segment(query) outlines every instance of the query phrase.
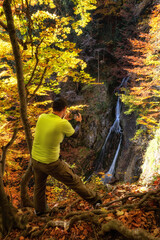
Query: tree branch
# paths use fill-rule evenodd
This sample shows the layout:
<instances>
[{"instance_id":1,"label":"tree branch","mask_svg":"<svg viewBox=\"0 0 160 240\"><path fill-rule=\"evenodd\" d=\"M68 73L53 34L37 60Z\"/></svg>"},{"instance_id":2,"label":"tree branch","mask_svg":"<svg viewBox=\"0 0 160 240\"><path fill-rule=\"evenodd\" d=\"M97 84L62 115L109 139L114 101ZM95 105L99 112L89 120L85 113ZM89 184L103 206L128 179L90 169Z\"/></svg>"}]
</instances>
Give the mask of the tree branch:
<instances>
[{"instance_id":1,"label":"tree branch","mask_svg":"<svg viewBox=\"0 0 160 240\"><path fill-rule=\"evenodd\" d=\"M28 21L29 35L32 47L32 57L33 55L33 46L32 31L31 24L32 22L30 14L30 12L28 0L25 0L27 7L26 14Z\"/></svg>"},{"instance_id":2,"label":"tree branch","mask_svg":"<svg viewBox=\"0 0 160 240\"><path fill-rule=\"evenodd\" d=\"M42 39L38 45L37 45L35 54L36 62L33 70L30 78L25 87L26 87L27 95L29 94L28 91L27 87L29 86L33 78L37 67L39 62L38 53L39 46L40 46L44 39Z\"/></svg>"},{"instance_id":3,"label":"tree branch","mask_svg":"<svg viewBox=\"0 0 160 240\"><path fill-rule=\"evenodd\" d=\"M45 67L43 72L39 83L34 91L32 97L27 101L30 102L33 100L33 99L36 93L40 87L43 81L45 74L47 70L48 66Z\"/></svg>"},{"instance_id":4,"label":"tree branch","mask_svg":"<svg viewBox=\"0 0 160 240\"><path fill-rule=\"evenodd\" d=\"M4 24L0 19L0 24L8 33L8 28L6 24Z\"/></svg>"},{"instance_id":5,"label":"tree branch","mask_svg":"<svg viewBox=\"0 0 160 240\"><path fill-rule=\"evenodd\" d=\"M24 43L22 39L20 39L17 37L16 36L18 43L22 46L23 46L24 49L26 49L26 44L28 43ZM4 29L6 31L9 33L7 25L0 20L0 24Z\"/></svg>"},{"instance_id":6,"label":"tree branch","mask_svg":"<svg viewBox=\"0 0 160 240\"><path fill-rule=\"evenodd\" d=\"M143 0L137 7L134 12L134 17L137 18L141 15L144 10L154 1L152 0Z\"/></svg>"},{"instance_id":7,"label":"tree branch","mask_svg":"<svg viewBox=\"0 0 160 240\"><path fill-rule=\"evenodd\" d=\"M6 155L8 150L11 145L12 145L16 138L18 132L18 128L16 126L15 129L14 129L12 137L10 141L4 146L2 146L2 154L0 162L1 165L2 163L2 177L4 174L5 167Z\"/></svg>"},{"instance_id":8,"label":"tree branch","mask_svg":"<svg viewBox=\"0 0 160 240\"><path fill-rule=\"evenodd\" d=\"M26 87L26 90L27 88L31 82L33 78L35 72L39 61L38 56L38 48L36 48L35 59L36 57L36 62L33 70L30 78L25 87ZM28 93L28 90L27 91Z\"/></svg>"},{"instance_id":9,"label":"tree branch","mask_svg":"<svg viewBox=\"0 0 160 240\"><path fill-rule=\"evenodd\" d=\"M36 62L33 70L30 78L25 87L27 88L31 82L35 73L37 66L39 62L38 55L38 49L41 43L36 47L35 58L36 58Z\"/></svg>"}]
</instances>

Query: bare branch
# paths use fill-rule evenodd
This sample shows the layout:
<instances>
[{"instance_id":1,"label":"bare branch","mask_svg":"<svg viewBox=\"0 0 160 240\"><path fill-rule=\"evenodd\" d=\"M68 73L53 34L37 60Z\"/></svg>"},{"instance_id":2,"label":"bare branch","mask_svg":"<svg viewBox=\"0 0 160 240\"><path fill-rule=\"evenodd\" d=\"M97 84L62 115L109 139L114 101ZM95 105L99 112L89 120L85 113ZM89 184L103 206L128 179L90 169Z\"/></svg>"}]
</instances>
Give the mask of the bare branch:
<instances>
[{"instance_id":1,"label":"bare branch","mask_svg":"<svg viewBox=\"0 0 160 240\"><path fill-rule=\"evenodd\" d=\"M28 82L25 87L26 87L27 95L29 94L27 88L30 84L33 78L37 67L39 62L38 55L38 50L40 46L44 39L45 38L43 38L38 45L37 45L35 54L36 62L33 70L30 78Z\"/></svg>"},{"instance_id":2,"label":"bare branch","mask_svg":"<svg viewBox=\"0 0 160 240\"><path fill-rule=\"evenodd\" d=\"M0 162L1 165L2 163L2 176L3 176L5 168L6 155L9 148L13 143L15 140L17 136L18 130L17 126L16 128L15 126L11 140L4 146L2 146L2 154Z\"/></svg>"},{"instance_id":3,"label":"bare branch","mask_svg":"<svg viewBox=\"0 0 160 240\"><path fill-rule=\"evenodd\" d=\"M32 21L31 18L29 5L28 0L25 0L27 7L26 14L28 21L28 23L29 35L32 47L32 57L33 55L33 46L32 31L31 25Z\"/></svg>"},{"instance_id":4,"label":"bare branch","mask_svg":"<svg viewBox=\"0 0 160 240\"><path fill-rule=\"evenodd\" d=\"M27 88L31 82L33 78L35 72L39 61L38 56L38 49L39 45L38 47L37 45L35 55L36 61L35 65L30 78L25 87Z\"/></svg>"},{"instance_id":5,"label":"bare branch","mask_svg":"<svg viewBox=\"0 0 160 240\"><path fill-rule=\"evenodd\" d=\"M45 74L47 70L48 66L45 67L43 72L39 83L34 91L32 97L27 101L30 102L33 100L33 99L36 93L42 84Z\"/></svg>"},{"instance_id":6,"label":"bare branch","mask_svg":"<svg viewBox=\"0 0 160 240\"><path fill-rule=\"evenodd\" d=\"M0 19L0 24L7 32L8 30L8 28L6 24L4 24Z\"/></svg>"},{"instance_id":7,"label":"bare branch","mask_svg":"<svg viewBox=\"0 0 160 240\"><path fill-rule=\"evenodd\" d=\"M26 42L24 43L22 39L20 39L17 37L16 36L18 43L22 46L23 46L24 49L26 49L27 42L26 44ZM0 24L4 29L4 30L8 32L8 28L7 25L0 20ZM28 43L29 43L29 42L28 41Z\"/></svg>"},{"instance_id":8,"label":"bare branch","mask_svg":"<svg viewBox=\"0 0 160 240\"><path fill-rule=\"evenodd\" d=\"M153 0L143 0L137 7L134 12L135 19L136 18L138 18L147 7L151 4L152 4Z\"/></svg>"}]
</instances>

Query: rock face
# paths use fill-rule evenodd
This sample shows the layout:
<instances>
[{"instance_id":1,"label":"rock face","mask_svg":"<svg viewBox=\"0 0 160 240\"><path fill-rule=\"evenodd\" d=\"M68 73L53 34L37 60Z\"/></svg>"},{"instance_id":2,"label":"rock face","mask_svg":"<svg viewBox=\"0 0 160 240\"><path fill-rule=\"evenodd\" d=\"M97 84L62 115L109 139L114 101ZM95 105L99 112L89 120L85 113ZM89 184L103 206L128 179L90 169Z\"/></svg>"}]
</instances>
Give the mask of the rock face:
<instances>
[{"instance_id":1,"label":"rock face","mask_svg":"<svg viewBox=\"0 0 160 240\"><path fill-rule=\"evenodd\" d=\"M81 104L86 106L81 112L83 120L82 123L80 139L82 144L89 148L94 149L98 151L101 147L105 138L107 132L111 124L110 120L112 117L112 103L107 93L108 90L105 84L86 85L82 87L81 91L78 93L76 93L75 87L73 83L72 82L72 87L70 83L70 87L68 90L68 84L63 84L62 88L61 93L67 100L70 106L79 105Z\"/></svg>"},{"instance_id":2,"label":"rock face","mask_svg":"<svg viewBox=\"0 0 160 240\"><path fill-rule=\"evenodd\" d=\"M98 153L103 145L105 139L108 134L110 127L113 123L114 119L115 105L117 104L111 106L111 103L113 103L113 96L112 98L107 95L107 90L105 86L101 86L96 89L96 94L94 89L92 89L90 97L91 97L90 106L90 111L85 115L87 115L84 119L82 136L84 145L88 147L94 149ZM128 182L135 182L139 178L141 171L141 166L143 158L141 146L135 144L131 139L133 138L136 131L136 118L134 114L128 115L124 114L125 109L123 105L121 116L121 125L123 132L123 139L119 156L116 163L115 172L115 176L117 180ZM113 160L117 147L117 138L109 142L108 153L105 154L104 166L106 167L105 170L107 172ZM104 110L103 107L104 101L106 101L106 107ZM96 100L99 105L99 110L96 104ZM85 99L85 93L84 96Z\"/></svg>"},{"instance_id":3,"label":"rock face","mask_svg":"<svg viewBox=\"0 0 160 240\"><path fill-rule=\"evenodd\" d=\"M129 115L125 115L124 112L125 110L123 106L122 110L121 119L121 123L123 131L123 140L121 150L121 152L119 156L117 164L116 173L115 175L118 180L123 180L126 182L134 182L139 178L141 171L141 166L143 157L142 155L142 151L141 147L137 145L130 140L133 138L136 131L136 118L134 114Z\"/></svg>"},{"instance_id":4,"label":"rock face","mask_svg":"<svg viewBox=\"0 0 160 240\"><path fill-rule=\"evenodd\" d=\"M70 90L66 92L65 93L65 97L70 105L74 105L79 104L83 102L84 102L84 97L82 95L78 95L74 90Z\"/></svg>"},{"instance_id":5,"label":"rock face","mask_svg":"<svg viewBox=\"0 0 160 240\"><path fill-rule=\"evenodd\" d=\"M95 149L97 151L100 149L110 125L110 123L109 119L111 118L112 110L107 93L107 87L104 85L93 85L86 89L88 90L83 92L83 94L85 101L88 106L85 111L83 118L82 128L83 142L87 147Z\"/></svg>"},{"instance_id":6,"label":"rock face","mask_svg":"<svg viewBox=\"0 0 160 240\"><path fill-rule=\"evenodd\" d=\"M91 158L96 160L98 153L101 149L108 133L110 128L114 122L115 116L116 96L109 94L107 86L104 84L100 85L96 85L84 86L78 95L74 89L75 88L65 89L62 90L63 94L67 99L70 105L74 105L83 104L87 105L81 113L83 118L80 135L78 139L79 143L77 144L84 146L89 149L94 150L94 156L95 157ZM141 172L142 156L142 149L137 145L131 141L134 136L136 129L136 118L134 114L128 115L124 114L126 108L122 105L121 120L121 126L123 130L123 139L120 152L117 161L115 171L115 176L117 180L128 182L132 182L136 181L139 177ZM105 156L105 165L104 163L105 171L107 172L113 160L116 151L117 145L117 139L116 138L108 143L109 147L109 151Z\"/></svg>"}]
</instances>

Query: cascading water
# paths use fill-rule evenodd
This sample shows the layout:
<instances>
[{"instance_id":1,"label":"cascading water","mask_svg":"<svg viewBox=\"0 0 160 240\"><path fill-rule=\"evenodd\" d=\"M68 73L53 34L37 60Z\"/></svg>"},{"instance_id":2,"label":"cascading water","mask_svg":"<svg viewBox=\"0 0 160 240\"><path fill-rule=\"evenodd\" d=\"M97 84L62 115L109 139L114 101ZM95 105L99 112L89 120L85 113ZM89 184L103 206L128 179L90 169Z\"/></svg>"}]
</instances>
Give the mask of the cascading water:
<instances>
[{"instance_id":1,"label":"cascading water","mask_svg":"<svg viewBox=\"0 0 160 240\"><path fill-rule=\"evenodd\" d=\"M111 132L115 132L115 133L119 134L119 142L114 158L109 170L105 175L105 176L103 180L104 183L106 183L110 182L113 176L115 171L115 167L118 156L120 149L122 140L123 132L122 134L122 129L120 125L120 121L121 107L121 102L119 96L118 98L116 108L116 118L110 130ZM129 79L129 77L125 77L127 78L123 78L122 82L118 88L119 89L123 87L125 88L127 87L127 83Z\"/></svg>"},{"instance_id":2,"label":"cascading water","mask_svg":"<svg viewBox=\"0 0 160 240\"><path fill-rule=\"evenodd\" d=\"M116 108L116 118L111 128L110 127L110 131L108 135L114 132L119 135L119 142L118 147L115 154L114 158L109 170L105 175L105 176L103 180L104 183L110 182L114 174L115 169L115 165L117 160L121 145L122 139L122 129L120 125L120 117L121 107L121 103L119 97L118 98Z\"/></svg>"},{"instance_id":3,"label":"cascading water","mask_svg":"<svg viewBox=\"0 0 160 240\"><path fill-rule=\"evenodd\" d=\"M98 173L98 172L102 167L102 166L106 160L105 157L107 150L107 143L109 143L114 136L114 135L118 136L119 139L118 146L111 165L108 171L102 180L105 184L106 183L110 182L115 172L115 167L118 156L120 149L122 141L122 135L123 135L121 126L120 125L121 104L120 98L118 96L116 107L115 116L115 120L113 124L110 129L108 134L103 145L99 155L95 162L93 172ZM120 90L123 86L124 88L127 86L127 82L129 79L129 77L125 77L127 78L123 78L122 82L118 88L117 88L119 93L119 88ZM89 180L93 173L89 176L88 180Z\"/></svg>"}]
</instances>

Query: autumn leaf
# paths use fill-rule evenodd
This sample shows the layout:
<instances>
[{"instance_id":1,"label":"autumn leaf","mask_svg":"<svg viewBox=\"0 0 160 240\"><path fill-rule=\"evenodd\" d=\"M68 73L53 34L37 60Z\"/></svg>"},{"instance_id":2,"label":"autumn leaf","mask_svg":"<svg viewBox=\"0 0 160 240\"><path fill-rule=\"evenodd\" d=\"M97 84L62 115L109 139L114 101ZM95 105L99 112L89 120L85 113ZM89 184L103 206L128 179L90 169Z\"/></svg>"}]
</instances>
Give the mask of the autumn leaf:
<instances>
[{"instance_id":1,"label":"autumn leaf","mask_svg":"<svg viewBox=\"0 0 160 240\"><path fill-rule=\"evenodd\" d=\"M124 215L124 211L117 210L116 213L117 216L121 216Z\"/></svg>"}]
</instances>

